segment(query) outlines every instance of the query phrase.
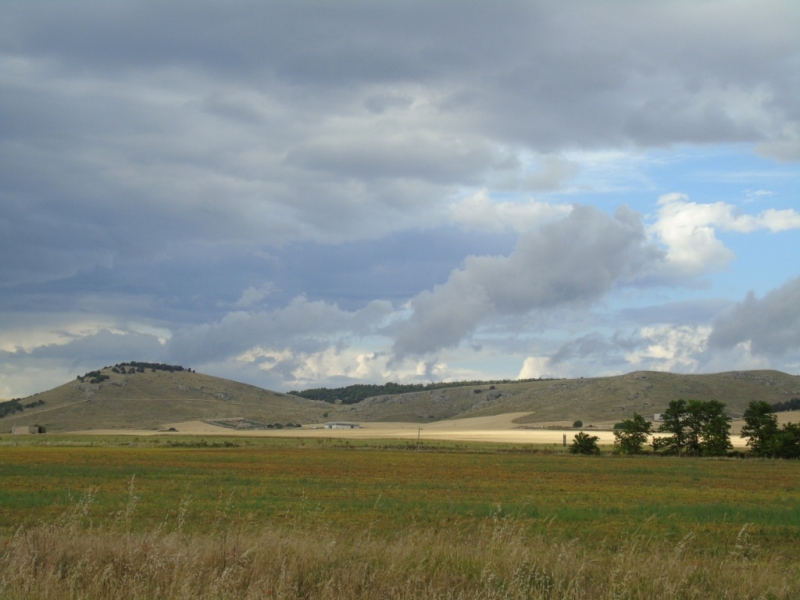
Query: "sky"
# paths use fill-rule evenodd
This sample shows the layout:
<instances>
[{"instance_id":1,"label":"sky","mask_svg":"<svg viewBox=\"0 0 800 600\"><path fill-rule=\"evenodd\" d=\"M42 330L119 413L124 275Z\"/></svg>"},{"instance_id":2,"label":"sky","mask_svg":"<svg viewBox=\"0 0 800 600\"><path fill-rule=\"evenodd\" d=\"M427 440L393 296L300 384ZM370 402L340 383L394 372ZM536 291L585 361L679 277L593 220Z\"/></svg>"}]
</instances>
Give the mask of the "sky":
<instances>
[{"instance_id":1,"label":"sky","mask_svg":"<svg viewBox=\"0 0 800 600\"><path fill-rule=\"evenodd\" d=\"M800 3L793 0L417 1L0 0L0 398L26 397L101 367L131 360L169 363L279 391L366 383L603 376L646 370L695 373L768 368L800 375Z\"/></svg>"}]
</instances>

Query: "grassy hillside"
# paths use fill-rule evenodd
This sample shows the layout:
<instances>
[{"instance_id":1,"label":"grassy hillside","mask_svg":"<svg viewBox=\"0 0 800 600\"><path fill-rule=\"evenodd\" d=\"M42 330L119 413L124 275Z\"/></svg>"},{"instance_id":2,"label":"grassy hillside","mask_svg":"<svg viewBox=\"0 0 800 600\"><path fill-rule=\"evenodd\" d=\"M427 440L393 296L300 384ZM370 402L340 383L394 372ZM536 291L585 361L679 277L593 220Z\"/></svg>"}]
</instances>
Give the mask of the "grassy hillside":
<instances>
[{"instance_id":1,"label":"grassy hillside","mask_svg":"<svg viewBox=\"0 0 800 600\"><path fill-rule=\"evenodd\" d=\"M365 421L386 420L423 422L452 418L486 416L514 412L531 412L529 416L519 419L519 423L581 420L585 422L622 420L635 412L646 415L663 411L671 399L721 400L734 416L741 415L751 400L762 400L772 403L783 402L800 395L800 377L774 371L747 371L704 375L680 375L657 372L636 372L621 376L566 380L507 383L476 387L471 386L372 398L350 407L351 418Z\"/></svg>"},{"instance_id":2,"label":"grassy hillside","mask_svg":"<svg viewBox=\"0 0 800 600\"><path fill-rule=\"evenodd\" d=\"M109 378L94 384L89 376L83 381L77 380L22 400L21 404L45 402L38 406L0 418L0 432L9 432L13 425L43 425L50 432L96 429L157 429L171 423L202 419L229 419L242 418L267 423L307 422L321 420L322 414L332 408L329 404L289 396L240 383L194 372L156 370L121 374L106 368L98 372Z\"/></svg>"},{"instance_id":3,"label":"grassy hillside","mask_svg":"<svg viewBox=\"0 0 800 600\"><path fill-rule=\"evenodd\" d=\"M419 422L523 412L530 414L516 421L521 424L582 419L584 423L617 421L629 417L634 411L647 415L663 411L671 399L721 400L735 417L742 414L750 400L763 400L771 403L784 402L800 396L800 377L774 371L752 371L702 375L680 375L656 372L637 372L620 376L569 380L513 382L445 388L395 395L376 396L351 405L337 405L269 391L256 387L189 371L150 371L117 373L108 368L99 372L108 378L88 377L21 400L28 407L0 418L0 433L10 432L12 425L43 425L51 432L97 429L158 429L174 423L204 419L248 419L264 423L317 423L329 420Z\"/></svg>"}]
</instances>

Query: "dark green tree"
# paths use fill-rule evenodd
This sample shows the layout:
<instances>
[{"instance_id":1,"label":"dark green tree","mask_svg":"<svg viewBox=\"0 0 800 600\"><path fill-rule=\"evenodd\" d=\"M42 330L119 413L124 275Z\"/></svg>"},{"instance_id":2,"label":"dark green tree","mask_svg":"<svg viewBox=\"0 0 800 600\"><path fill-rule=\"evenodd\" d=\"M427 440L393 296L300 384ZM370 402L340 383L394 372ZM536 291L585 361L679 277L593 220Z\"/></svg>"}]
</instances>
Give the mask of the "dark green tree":
<instances>
[{"instance_id":1,"label":"dark green tree","mask_svg":"<svg viewBox=\"0 0 800 600\"><path fill-rule=\"evenodd\" d=\"M638 454L642 452L642 447L647 441L652 425L652 424L641 415L634 412L633 418L622 421L622 427L614 430L615 443L614 443L616 450L624 454Z\"/></svg>"},{"instance_id":2,"label":"dark green tree","mask_svg":"<svg viewBox=\"0 0 800 600\"><path fill-rule=\"evenodd\" d=\"M663 415L664 421L658 431L673 434L664 438L653 439L653 448L657 451L698 456L714 456L723 455L732 448L729 435L730 425L724 412L724 404L715 400L708 401L692 400L672 400Z\"/></svg>"},{"instance_id":3,"label":"dark green tree","mask_svg":"<svg viewBox=\"0 0 800 600\"><path fill-rule=\"evenodd\" d=\"M662 415L663 422L659 428L659 432L666 433L670 433L673 435L662 438L654 438L653 443L653 447L655 451L663 451L676 454L681 455L686 444L687 435L685 430L687 422L686 400L672 400Z\"/></svg>"},{"instance_id":4,"label":"dark green tree","mask_svg":"<svg viewBox=\"0 0 800 600\"><path fill-rule=\"evenodd\" d=\"M688 400L686 404L684 423L685 445L684 449L685 453L694 456L700 456L702 453L702 432L705 420L705 416L704 403L696 400Z\"/></svg>"},{"instance_id":5,"label":"dark green tree","mask_svg":"<svg viewBox=\"0 0 800 600\"><path fill-rule=\"evenodd\" d=\"M770 445L769 455L778 458L800 458L800 424L792 423L785 423L775 435Z\"/></svg>"},{"instance_id":6,"label":"dark green tree","mask_svg":"<svg viewBox=\"0 0 800 600\"><path fill-rule=\"evenodd\" d=\"M701 416L700 435L701 435L700 452L702 456L725 456L732 447L730 440L730 424L724 410L725 405L721 402L712 399L712 401L702 402L697 401L700 405L699 412Z\"/></svg>"},{"instance_id":7,"label":"dark green tree","mask_svg":"<svg viewBox=\"0 0 800 600\"><path fill-rule=\"evenodd\" d=\"M764 401L751 401L744 415L745 424L742 428L741 437L748 438L747 445L755 456L771 456L771 449L778 431L777 417L774 412L772 405Z\"/></svg>"},{"instance_id":8,"label":"dark green tree","mask_svg":"<svg viewBox=\"0 0 800 600\"><path fill-rule=\"evenodd\" d=\"M592 436L582 431L575 435L572 443L569 448L570 453L577 454L593 455L600 454L600 450L597 444L599 437L597 436Z\"/></svg>"}]
</instances>

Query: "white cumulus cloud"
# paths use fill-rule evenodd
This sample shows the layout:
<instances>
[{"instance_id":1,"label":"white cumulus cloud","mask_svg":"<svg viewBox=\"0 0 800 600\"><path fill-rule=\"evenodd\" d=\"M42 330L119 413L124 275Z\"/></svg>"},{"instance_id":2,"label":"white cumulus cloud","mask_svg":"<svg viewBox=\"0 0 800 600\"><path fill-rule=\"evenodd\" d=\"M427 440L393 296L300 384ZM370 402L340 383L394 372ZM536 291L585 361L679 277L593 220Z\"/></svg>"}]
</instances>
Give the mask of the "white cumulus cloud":
<instances>
[{"instance_id":1,"label":"white cumulus cloud","mask_svg":"<svg viewBox=\"0 0 800 600\"><path fill-rule=\"evenodd\" d=\"M736 206L722 202L703 204L690 201L685 194L671 193L659 197L657 221L649 227L649 232L667 247L667 260L672 268L687 276L702 274L710 270L724 269L736 255L716 237L716 230L747 233L762 229L777 232L800 228L800 213L792 209L780 210L770 209L756 215L738 214Z\"/></svg>"},{"instance_id":2,"label":"white cumulus cloud","mask_svg":"<svg viewBox=\"0 0 800 600\"><path fill-rule=\"evenodd\" d=\"M642 347L626 354L625 359L634 367L639 367L643 365L650 370L681 372L694 372L700 364L699 356L705 351L710 328L706 326L686 325L682 326L666 325L655 325L642 328L640 343Z\"/></svg>"}]
</instances>

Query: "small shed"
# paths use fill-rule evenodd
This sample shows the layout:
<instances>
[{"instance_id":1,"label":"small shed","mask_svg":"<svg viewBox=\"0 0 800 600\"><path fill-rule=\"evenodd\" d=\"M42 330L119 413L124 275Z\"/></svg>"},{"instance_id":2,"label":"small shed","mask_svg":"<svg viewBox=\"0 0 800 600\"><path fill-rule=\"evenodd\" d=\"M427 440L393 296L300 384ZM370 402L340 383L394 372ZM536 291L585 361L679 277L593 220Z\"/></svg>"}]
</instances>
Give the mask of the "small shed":
<instances>
[{"instance_id":1,"label":"small shed","mask_svg":"<svg viewBox=\"0 0 800 600\"><path fill-rule=\"evenodd\" d=\"M357 429L361 427L358 423L344 422L329 422L324 425L324 429Z\"/></svg>"},{"instance_id":2,"label":"small shed","mask_svg":"<svg viewBox=\"0 0 800 600\"><path fill-rule=\"evenodd\" d=\"M31 435L35 434L44 433L44 428L37 425L30 425L32 426L24 425L21 426L15 425L12 428L12 435Z\"/></svg>"}]
</instances>

